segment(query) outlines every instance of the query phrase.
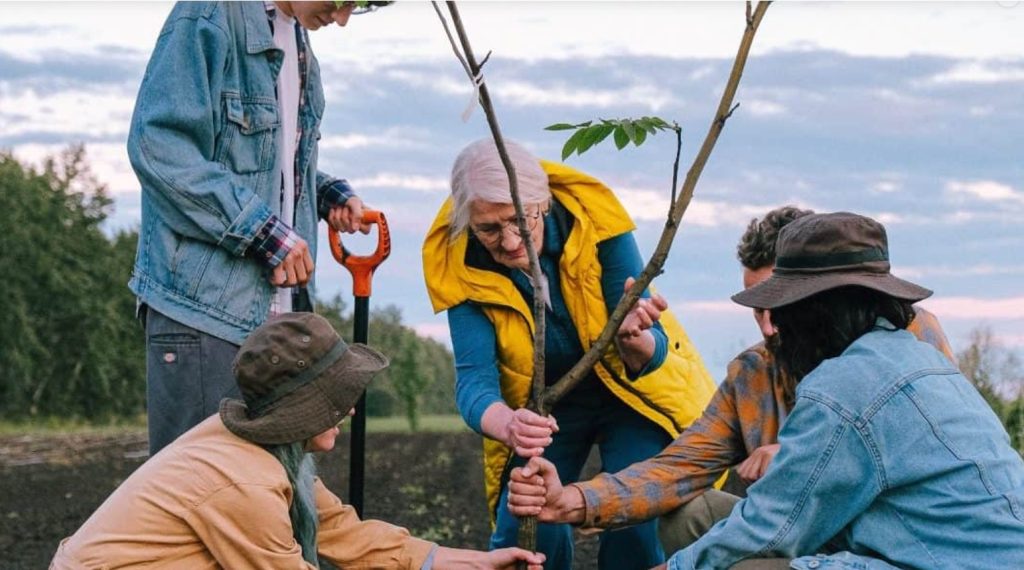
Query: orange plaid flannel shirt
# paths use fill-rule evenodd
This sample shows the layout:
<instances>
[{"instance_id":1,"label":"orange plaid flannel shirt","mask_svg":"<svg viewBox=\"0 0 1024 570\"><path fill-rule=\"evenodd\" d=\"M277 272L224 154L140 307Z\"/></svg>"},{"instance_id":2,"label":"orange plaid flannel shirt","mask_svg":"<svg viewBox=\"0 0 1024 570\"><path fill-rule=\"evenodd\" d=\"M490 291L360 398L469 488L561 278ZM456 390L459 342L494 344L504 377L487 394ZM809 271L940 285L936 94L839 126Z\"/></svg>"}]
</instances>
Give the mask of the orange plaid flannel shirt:
<instances>
[{"instance_id":1,"label":"orange plaid flannel shirt","mask_svg":"<svg viewBox=\"0 0 1024 570\"><path fill-rule=\"evenodd\" d=\"M634 524L668 513L708 490L726 470L741 463L757 448L776 443L779 430L788 413L778 368L774 359L762 342L745 350L730 362L726 376L701 417L658 455L616 473L602 473L590 481L574 484L582 491L587 507L582 526L608 528ZM954 362L956 358L934 314L915 307L917 315L907 330L934 346Z\"/></svg>"}]
</instances>

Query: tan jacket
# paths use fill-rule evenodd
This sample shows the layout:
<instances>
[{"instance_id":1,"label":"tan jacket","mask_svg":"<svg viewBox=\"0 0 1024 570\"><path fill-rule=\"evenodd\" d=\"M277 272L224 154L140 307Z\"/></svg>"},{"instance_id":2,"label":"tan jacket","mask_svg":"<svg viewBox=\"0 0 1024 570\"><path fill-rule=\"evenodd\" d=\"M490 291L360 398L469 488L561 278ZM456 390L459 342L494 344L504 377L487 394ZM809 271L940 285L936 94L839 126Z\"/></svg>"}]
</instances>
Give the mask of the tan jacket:
<instances>
[{"instance_id":1,"label":"tan jacket","mask_svg":"<svg viewBox=\"0 0 1024 570\"><path fill-rule=\"evenodd\" d=\"M189 431L144 464L121 485L73 535L61 542L50 569L112 569L145 565L150 568L213 569L308 569L293 535L288 512L293 493L282 465L262 448L229 432L216 414ZM420 569L434 544L411 537L405 529L378 521L360 521L353 508L344 504L317 479L315 484L316 502L319 515L318 549L321 556L344 569Z\"/></svg>"}]
</instances>

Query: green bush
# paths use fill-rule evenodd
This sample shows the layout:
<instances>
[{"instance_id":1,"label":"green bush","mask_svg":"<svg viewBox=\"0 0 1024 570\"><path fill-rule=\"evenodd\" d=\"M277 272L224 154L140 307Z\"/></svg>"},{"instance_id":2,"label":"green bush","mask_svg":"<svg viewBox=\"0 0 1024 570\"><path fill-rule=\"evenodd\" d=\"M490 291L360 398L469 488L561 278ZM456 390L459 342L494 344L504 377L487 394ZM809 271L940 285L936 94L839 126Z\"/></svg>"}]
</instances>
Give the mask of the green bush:
<instances>
[{"instance_id":1,"label":"green bush","mask_svg":"<svg viewBox=\"0 0 1024 570\"><path fill-rule=\"evenodd\" d=\"M8 153L0 153L0 276L0 300L0 417L7 421L40 423L49 418L100 423L136 418L145 411L145 367L144 332L135 317L136 301L128 286L138 239L138 231L122 232L109 238L101 229L113 205L104 186L90 174L83 147L76 146L48 161L38 170L25 166ZM401 312L393 305L371 312L370 341L393 359L391 368L371 385L368 395L368 412L375 416L405 415L414 430L420 414L453 414L453 357L444 345L418 336L401 322ZM340 298L317 306L349 341L352 335L352 320Z\"/></svg>"},{"instance_id":2,"label":"green bush","mask_svg":"<svg viewBox=\"0 0 1024 570\"><path fill-rule=\"evenodd\" d=\"M100 420L139 414L145 401L143 332L133 317L135 300L126 286L133 263L137 233L121 233L110 239L100 229L112 205L105 188L90 173L80 145L46 161L42 170L27 168L7 153L0 153L0 276L0 296L5 306L0 315L0 414L9 419L54 415Z\"/></svg>"}]
</instances>

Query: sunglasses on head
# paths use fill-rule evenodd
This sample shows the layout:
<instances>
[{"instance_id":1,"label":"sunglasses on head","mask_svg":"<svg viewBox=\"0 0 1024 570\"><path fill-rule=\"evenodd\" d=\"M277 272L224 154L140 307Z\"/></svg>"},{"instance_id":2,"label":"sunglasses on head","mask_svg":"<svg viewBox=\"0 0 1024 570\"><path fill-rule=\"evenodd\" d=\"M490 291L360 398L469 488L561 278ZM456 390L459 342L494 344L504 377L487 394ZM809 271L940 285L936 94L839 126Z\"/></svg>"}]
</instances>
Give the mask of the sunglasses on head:
<instances>
[{"instance_id":1,"label":"sunglasses on head","mask_svg":"<svg viewBox=\"0 0 1024 570\"><path fill-rule=\"evenodd\" d=\"M334 0L334 4L338 8L348 5L353 5L354 7L352 13L354 15L359 15L375 11L378 8L392 4L394 0Z\"/></svg>"}]
</instances>

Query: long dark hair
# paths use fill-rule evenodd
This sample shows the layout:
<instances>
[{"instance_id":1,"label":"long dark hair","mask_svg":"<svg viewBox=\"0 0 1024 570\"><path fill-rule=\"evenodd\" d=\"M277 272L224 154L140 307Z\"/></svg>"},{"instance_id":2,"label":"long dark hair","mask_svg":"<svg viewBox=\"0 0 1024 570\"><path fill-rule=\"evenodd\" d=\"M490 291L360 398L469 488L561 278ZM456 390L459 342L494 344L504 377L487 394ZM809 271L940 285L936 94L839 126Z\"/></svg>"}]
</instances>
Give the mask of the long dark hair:
<instances>
[{"instance_id":1,"label":"long dark hair","mask_svg":"<svg viewBox=\"0 0 1024 570\"><path fill-rule=\"evenodd\" d=\"M317 548L318 515L315 504L314 489L315 466L311 454L305 451L304 441L296 443L264 446L267 451L277 458L284 468L293 491L289 514L293 529L293 535L301 549L303 558L314 567L319 568Z\"/></svg>"},{"instance_id":2,"label":"long dark hair","mask_svg":"<svg viewBox=\"0 0 1024 570\"><path fill-rule=\"evenodd\" d=\"M776 359L783 372L791 377L797 383L826 359L838 356L854 341L874 327L877 318L884 317L897 329L905 329L913 319L915 314L911 303L874 290L858 286L846 286L822 292L787 306L771 309L771 320L778 331L778 342L774 348Z\"/></svg>"}]
</instances>

